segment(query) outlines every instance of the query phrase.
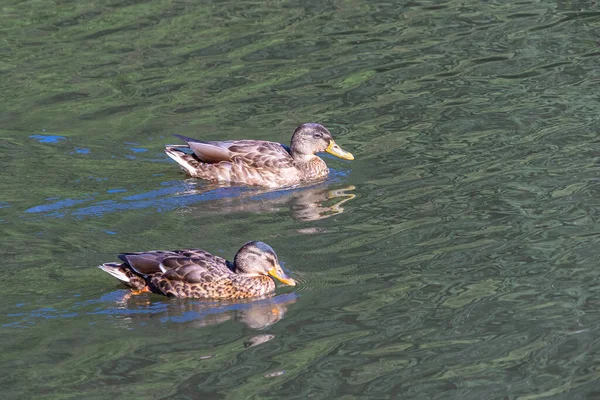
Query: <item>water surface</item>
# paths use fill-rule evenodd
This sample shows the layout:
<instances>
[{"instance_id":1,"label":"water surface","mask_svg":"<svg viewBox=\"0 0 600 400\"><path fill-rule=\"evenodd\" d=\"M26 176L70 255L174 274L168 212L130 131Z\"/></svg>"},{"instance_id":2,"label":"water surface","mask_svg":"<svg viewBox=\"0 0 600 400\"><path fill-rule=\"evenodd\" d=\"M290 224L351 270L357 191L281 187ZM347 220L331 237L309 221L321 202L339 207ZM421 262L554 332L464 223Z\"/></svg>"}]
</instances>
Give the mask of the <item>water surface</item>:
<instances>
[{"instance_id":1,"label":"water surface","mask_svg":"<svg viewBox=\"0 0 600 400\"><path fill-rule=\"evenodd\" d=\"M249 2L4 0L0 17L0 124L2 299L0 310L0 386L4 398L91 399L121 398L204 399L328 398L477 399L591 399L599 397L599 210L600 10L595 1L413 1ZM123 251L199 247L230 258L246 240L263 240L272 246L300 286L280 289L271 299L240 303L173 300L151 295L132 296L95 266ZM357 160L348 162L325 156L333 174L317 186L269 192L237 187L219 187L185 177L162 150L175 133L209 140L245 138L288 142L295 126L308 121L322 122Z\"/></svg>"}]
</instances>

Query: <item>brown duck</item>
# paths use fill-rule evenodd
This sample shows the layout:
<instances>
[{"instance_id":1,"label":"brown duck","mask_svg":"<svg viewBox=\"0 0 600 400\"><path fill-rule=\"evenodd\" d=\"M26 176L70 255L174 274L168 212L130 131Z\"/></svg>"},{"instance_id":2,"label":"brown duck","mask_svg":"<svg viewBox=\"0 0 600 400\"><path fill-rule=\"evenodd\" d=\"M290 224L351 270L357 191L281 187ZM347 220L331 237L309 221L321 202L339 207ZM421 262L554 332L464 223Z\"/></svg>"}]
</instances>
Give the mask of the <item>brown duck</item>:
<instances>
[{"instance_id":1,"label":"brown duck","mask_svg":"<svg viewBox=\"0 0 600 400\"><path fill-rule=\"evenodd\" d=\"M170 251L154 251L120 254L119 257L124 263L105 263L98 267L115 277L125 285L139 292L151 292L172 297L185 298L238 299L268 295L276 290L272 276L286 285L295 286L296 282L285 274L280 265L276 254L270 246L262 242L253 241L245 244L236 254L233 263L200 249L189 249Z\"/></svg>"},{"instance_id":2,"label":"brown duck","mask_svg":"<svg viewBox=\"0 0 600 400\"><path fill-rule=\"evenodd\" d=\"M190 176L220 182L261 186L272 188L290 186L322 179L328 175L329 170L325 162L314 153L327 152L345 160L353 160L354 156L337 145L329 131L322 125L315 123L305 123L296 128L291 140L290 147L276 142L253 140L214 141L206 142L179 135L174 135L185 141L188 145L168 145L165 150L166 154L180 165L181 169ZM191 149L191 154L184 152L180 148Z\"/></svg>"}]
</instances>

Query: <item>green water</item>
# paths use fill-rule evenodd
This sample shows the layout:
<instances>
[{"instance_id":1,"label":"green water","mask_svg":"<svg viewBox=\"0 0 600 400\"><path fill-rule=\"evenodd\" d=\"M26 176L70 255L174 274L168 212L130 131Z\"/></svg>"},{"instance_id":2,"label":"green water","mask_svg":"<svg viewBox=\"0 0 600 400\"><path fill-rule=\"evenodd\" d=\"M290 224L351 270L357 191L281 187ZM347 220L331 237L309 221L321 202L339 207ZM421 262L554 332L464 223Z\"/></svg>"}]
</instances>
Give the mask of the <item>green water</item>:
<instances>
[{"instance_id":1,"label":"green water","mask_svg":"<svg viewBox=\"0 0 600 400\"><path fill-rule=\"evenodd\" d=\"M600 231L600 9L595 1L290 1L222 2L171 0L94 1L2 0L0 11L0 226L1 230L0 387L3 399L475 399L600 399L600 281L599 277ZM300 286L280 288L274 298L237 304L168 299L153 295L130 296L113 278L94 267L123 251L199 247L230 258L248 239L269 242ZM308 120L323 123L356 159L353 163L325 156L332 173L328 181L314 187L272 192L217 187L186 178L162 151L176 133L208 140L243 138L288 142L294 127Z\"/></svg>"}]
</instances>

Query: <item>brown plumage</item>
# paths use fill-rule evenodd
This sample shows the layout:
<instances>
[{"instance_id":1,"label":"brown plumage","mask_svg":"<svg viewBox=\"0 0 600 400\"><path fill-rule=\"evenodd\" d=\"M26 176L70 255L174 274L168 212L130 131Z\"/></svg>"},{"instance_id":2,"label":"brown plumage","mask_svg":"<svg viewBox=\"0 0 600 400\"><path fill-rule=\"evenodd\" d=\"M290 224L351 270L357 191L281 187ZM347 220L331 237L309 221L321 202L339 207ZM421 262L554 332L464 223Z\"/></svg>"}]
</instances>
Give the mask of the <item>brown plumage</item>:
<instances>
[{"instance_id":1,"label":"brown plumage","mask_svg":"<svg viewBox=\"0 0 600 400\"><path fill-rule=\"evenodd\" d=\"M305 182L318 180L327 176L329 171L324 161L314 154L320 152L327 152L343 159L354 160L353 155L341 149L335 142L331 134L324 126L314 123L305 123L297 128L293 134L290 147L275 142L254 140L213 141L207 142L178 135L174 135L185 141L188 145L168 145L164 151L180 165L181 169L190 176L218 182L227 182L239 184L263 186L273 188L296 185ZM191 154L184 152L180 148L191 149Z\"/></svg>"},{"instance_id":2,"label":"brown plumage","mask_svg":"<svg viewBox=\"0 0 600 400\"><path fill-rule=\"evenodd\" d=\"M271 276L288 285L295 286L295 281L286 275L279 264L277 256L272 248L265 243L253 241L247 243L237 252L233 263L200 249L190 249L170 251L153 251L134 253L123 253L118 256L124 263L106 263L98 266L134 290L148 291L172 297L190 298L235 299L263 296L275 292L275 283Z\"/></svg>"}]
</instances>

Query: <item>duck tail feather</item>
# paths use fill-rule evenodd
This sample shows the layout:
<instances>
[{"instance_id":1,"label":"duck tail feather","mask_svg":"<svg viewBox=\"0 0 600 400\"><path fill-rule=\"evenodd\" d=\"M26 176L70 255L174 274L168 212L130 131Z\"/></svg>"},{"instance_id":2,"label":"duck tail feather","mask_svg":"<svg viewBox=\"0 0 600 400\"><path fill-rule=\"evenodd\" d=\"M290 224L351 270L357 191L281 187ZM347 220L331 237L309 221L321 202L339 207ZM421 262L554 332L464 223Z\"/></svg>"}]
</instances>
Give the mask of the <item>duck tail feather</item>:
<instances>
[{"instance_id":1,"label":"duck tail feather","mask_svg":"<svg viewBox=\"0 0 600 400\"><path fill-rule=\"evenodd\" d=\"M208 143L208 142L192 138L182 135L177 134L173 134L173 136L178 138L186 142L187 143L193 142L200 143Z\"/></svg>"},{"instance_id":2,"label":"duck tail feather","mask_svg":"<svg viewBox=\"0 0 600 400\"><path fill-rule=\"evenodd\" d=\"M101 269L114 277L120 281L126 284L130 282L130 278L125 274L121 268L122 264L116 263L105 263L97 267Z\"/></svg>"},{"instance_id":3,"label":"duck tail feather","mask_svg":"<svg viewBox=\"0 0 600 400\"><path fill-rule=\"evenodd\" d=\"M177 162L180 166L187 174L191 176L195 176L195 168L193 164L198 164L197 160L194 160L193 156L182 151L178 149L173 146L167 146L165 149L165 153L172 159Z\"/></svg>"}]
</instances>

